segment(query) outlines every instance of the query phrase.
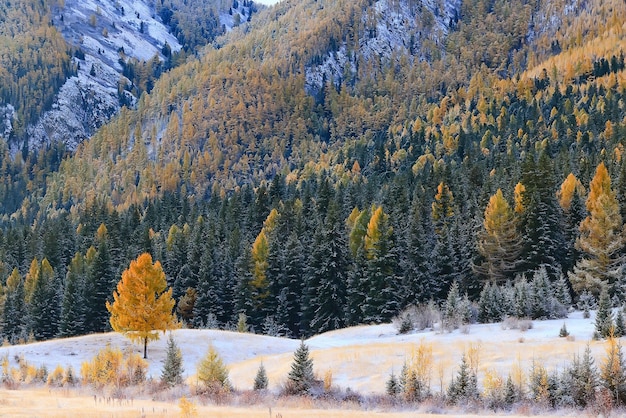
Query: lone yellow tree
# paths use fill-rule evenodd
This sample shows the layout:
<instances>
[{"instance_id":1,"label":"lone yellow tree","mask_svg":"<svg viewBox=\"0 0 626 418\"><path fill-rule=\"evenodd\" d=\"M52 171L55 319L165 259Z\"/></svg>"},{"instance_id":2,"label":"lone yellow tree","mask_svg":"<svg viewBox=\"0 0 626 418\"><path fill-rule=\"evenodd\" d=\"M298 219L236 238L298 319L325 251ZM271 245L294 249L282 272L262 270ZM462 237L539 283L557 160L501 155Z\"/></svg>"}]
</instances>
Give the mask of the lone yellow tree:
<instances>
[{"instance_id":1,"label":"lone yellow tree","mask_svg":"<svg viewBox=\"0 0 626 418\"><path fill-rule=\"evenodd\" d=\"M114 330L122 333L133 341L144 341L144 358L147 358L147 344L149 340L157 340L159 336L158 331L164 332L169 329L177 328L178 324L176 319L172 312L175 302L172 296L172 288L166 290L166 278L159 261L153 264L150 254L144 253L131 263L129 268L123 272L122 277L117 286L117 290L113 292L114 303L106 303L107 310L111 313L110 322Z\"/></svg>"}]
</instances>

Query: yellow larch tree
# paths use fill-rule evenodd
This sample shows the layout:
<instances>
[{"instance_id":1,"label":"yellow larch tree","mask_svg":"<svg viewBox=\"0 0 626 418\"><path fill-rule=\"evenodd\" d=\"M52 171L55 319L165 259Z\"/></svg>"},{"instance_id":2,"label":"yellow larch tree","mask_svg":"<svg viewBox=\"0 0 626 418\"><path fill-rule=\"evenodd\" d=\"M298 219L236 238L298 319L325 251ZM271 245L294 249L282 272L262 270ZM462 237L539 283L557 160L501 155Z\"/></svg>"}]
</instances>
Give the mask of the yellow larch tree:
<instances>
[{"instance_id":1,"label":"yellow larch tree","mask_svg":"<svg viewBox=\"0 0 626 418\"><path fill-rule=\"evenodd\" d=\"M611 293L615 292L621 278L623 269L626 264L626 258L622 253L626 240L626 234L615 193L611 188L611 179L604 163L600 163L590 184L590 189L586 204L589 215L580 223L580 235L576 243L577 248L585 254L569 274L570 281L577 292L588 290L598 296L603 286L608 286Z\"/></svg>"},{"instance_id":2,"label":"yellow larch tree","mask_svg":"<svg viewBox=\"0 0 626 418\"><path fill-rule=\"evenodd\" d=\"M482 263L474 266L475 271L494 282L510 279L517 266L518 258L522 248L522 241L516 227L517 222L516 215L504 197L502 192L499 188L496 193L491 197L484 213L484 228L478 239L478 250L484 259Z\"/></svg>"},{"instance_id":3,"label":"yellow larch tree","mask_svg":"<svg viewBox=\"0 0 626 418\"><path fill-rule=\"evenodd\" d=\"M172 288L166 290L166 278L159 261L153 262L150 254L144 253L131 263L129 268L123 272L122 277L113 294L114 301L106 303L107 310L111 313L110 322L114 330L123 334L133 341L142 341L144 345L144 358L147 358L147 344L149 340L156 340L160 337L158 331L165 331L179 326L175 316L172 312L175 302L172 296Z\"/></svg>"},{"instance_id":4,"label":"yellow larch tree","mask_svg":"<svg viewBox=\"0 0 626 418\"><path fill-rule=\"evenodd\" d=\"M564 210L569 211L573 197L575 192L580 196L582 196L586 193L584 187L580 181L576 177L572 172L567 177L563 182L560 189L557 193L560 205Z\"/></svg>"}]
</instances>

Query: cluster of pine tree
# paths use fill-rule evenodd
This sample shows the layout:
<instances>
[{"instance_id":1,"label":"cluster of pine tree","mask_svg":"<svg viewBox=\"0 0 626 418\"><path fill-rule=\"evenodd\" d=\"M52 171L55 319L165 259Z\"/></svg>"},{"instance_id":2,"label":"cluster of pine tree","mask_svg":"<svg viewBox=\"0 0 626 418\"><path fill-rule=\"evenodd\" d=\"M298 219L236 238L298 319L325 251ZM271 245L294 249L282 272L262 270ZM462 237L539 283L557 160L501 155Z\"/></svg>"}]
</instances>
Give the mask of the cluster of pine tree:
<instances>
[{"instance_id":1,"label":"cluster of pine tree","mask_svg":"<svg viewBox=\"0 0 626 418\"><path fill-rule=\"evenodd\" d=\"M527 373L521 370L511 374L505 379L494 371L486 371L482 379L482 389L478 382L478 363L471 353L463 354L459 368L447 387L442 387L440 394L432 393L430 379L432 357L421 357L419 361L404 365L398 378L393 372L387 381L386 391L389 396L406 403L421 402L428 398L439 398L449 404L488 408L494 410L510 410L514 405L529 401L538 407L551 409L570 408L580 409L591 408L608 410L626 403L626 364L619 340L608 338L606 354L598 369L588 344L582 356L576 354L571 362L561 370L548 371L541 363L534 362ZM418 372L426 369L426 374Z\"/></svg>"},{"instance_id":2,"label":"cluster of pine tree","mask_svg":"<svg viewBox=\"0 0 626 418\"><path fill-rule=\"evenodd\" d=\"M479 302L478 320L497 321L506 315L537 318L562 317L570 302L571 283L578 292L606 289L618 304L624 283L612 271L622 265L623 236L619 202L611 188L607 170L601 163L593 180L584 208L573 175L565 179L558 195L554 180L552 189L542 191L554 167L544 152L538 160L526 160L521 179L530 178L516 187L514 209L498 190L482 212L471 188L449 187L435 170L427 177L416 177L411 170L383 184L380 177L364 178L356 174L351 181L334 185L324 176L296 184L279 175L266 187L244 187L229 196L212 195L207 201L198 201L179 194L166 194L163 198L117 212L106 201L94 200L75 220L68 215L48 218L32 225L6 224L0 242L3 277L2 335L11 342L90 333L109 329L106 301L110 301L122 267L145 251L161 262L177 303L176 312L189 327L235 327L242 313L255 331L300 337L355 324L387 322L408 306L430 301L449 304L451 313L465 299ZM581 213L570 220L568 214L577 203ZM526 175L537 164L544 174ZM584 250L590 244L595 251Z\"/></svg>"}]
</instances>

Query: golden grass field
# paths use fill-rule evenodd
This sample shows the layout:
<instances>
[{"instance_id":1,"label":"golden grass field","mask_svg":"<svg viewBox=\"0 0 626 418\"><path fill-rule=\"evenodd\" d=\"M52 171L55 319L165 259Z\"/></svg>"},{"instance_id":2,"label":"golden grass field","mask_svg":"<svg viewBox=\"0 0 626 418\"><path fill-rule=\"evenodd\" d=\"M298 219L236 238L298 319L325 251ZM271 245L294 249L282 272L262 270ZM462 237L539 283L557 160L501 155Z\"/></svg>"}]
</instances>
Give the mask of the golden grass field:
<instances>
[{"instance_id":1,"label":"golden grass field","mask_svg":"<svg viewBox=\"0 0 626 418\"><path fill-rule=\"evenodd\" d=\"M539 364L550 370L564 370L575 355L582 354L588 343L599 367L603 362L606 343L590 340L593 328L593 318L584 320L576 313L573 318L556 321L534 321L530 330L504 329L502 324L475 325L463 332L457 330L451 333L428 332L398 335L391 325L357 327L330 332L307 340L317 376L321 379L330 371L333 385L344 390L349 388L363 395L382 394L391 371L398 375L403 364L421 346L432 352L430 372L431 390L436 394L447 387L457 371L462 354L473 350L478 369L479 387L486 374L496 374L505 379L510 374L524 384L533 364ZM67 389L23 384L19 390L0 389L0 417L181 417L178 399L190 389L184 388L174 392L151 394L150 389L138 388L124 392L127 397L136 396L132 401L108 400L90 387ZM237 390L250 391L258 367L262 361L268 373L270 391L277 393L288 375L297 341L263 337L258 335L194 330L180 330L173 333L182 349L188 383L193 387L195 383L195 365L210 343L215 345L220 355L226 358L231 383ZM313 401L309 399L265 397L247 401L243 394L232 406L201 405L197 397L190 398L196 405L199 417L261 417L276 418L337 417L341 418L378 417L427 417L426 412L442 411L441 406L417 405L417 410L387 411L378 406L360 406L356 404ZM11 359L21 353L34 365L46 364L49 370L80 355L90 359L106 341L113 345L128 344L123 337L110 333L27 345L0 348ZM165 340L153 343L150 354L150 375L158 380L165 353ZM558 338L558 330L565 321L572 334L569 338ZM539 411L527 410L501 414L511 418L516 413L528 416ZM483 416L465 415L466 411L445 410L448 416ZM559 411L552 414L567 416L568 411ZM73 366L78 371L79 363Z\"/></svg>"},{"instance_id":2,"label":"golden grass field","mask_svg":"<svg viewBox=\"0 0 626 418\"><path fill-rule=\"evenodd\" d=\"M0 391L0 417L23 418L41 417L60 418L74 417L79 418L161 418L181 416L181 411L176 403L157 402L149 400L139 400L119 402L96 399L78 391L38 389L4 390ZM441 415L419 413L415 411L394 412L374 411L362 411L335 409L314 409L305 404L300 407L296 405L265 407L241 407L197 406L197 417L226 418L363 418L369 417L380 418L430 418L441 417ZM462 418L475 418L479 415L459 414L451 412L447 416ZM517 418L523 415L506 414L507 418ZM559 414L559 417L575 416Z\"/></svg>"}]
</instances>

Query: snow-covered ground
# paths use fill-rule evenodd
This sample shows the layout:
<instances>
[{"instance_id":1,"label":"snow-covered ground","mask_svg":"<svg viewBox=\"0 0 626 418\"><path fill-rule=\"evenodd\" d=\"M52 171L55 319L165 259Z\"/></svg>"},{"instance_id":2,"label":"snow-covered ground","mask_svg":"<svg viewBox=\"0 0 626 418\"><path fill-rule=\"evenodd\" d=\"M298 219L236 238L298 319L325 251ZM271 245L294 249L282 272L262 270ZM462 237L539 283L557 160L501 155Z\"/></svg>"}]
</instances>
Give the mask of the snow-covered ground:
<instances>
[{"instance_id":1,"label":"snow-covered ground","mask_svg":"<svg viewBox=\"0 0 626 418\"><path fill-rule=\"evenodd\" d=\"M393 370L397 375L405 361L419 344L432 346L433 358L432 387L434 391L440 390L440 379L446 384L457 370L462 353L471 346L479 349L480 357L479 381L486 370L494 370L505 377L517 366L528 372L533 361L544 365L549 369L563 369L575 354L581 354L588 342L599 364L604 354L605 343L592 341L594 318L584 319L581 312L573 312L568 319L532 322L532 328L525 331L510 329L499 323L474 325L447 334L432 330L399 335L392 324L352 327L315 336L305 341L311 351L315 371L321 378L328 370L332 371L334 384L344 388L350 388L365 393L383 392L385 382ZM180 329L172 332L183 353L185 374L192 382L199 362L212 344L229 367L231 381L236 388L251 389L258 366L263 362L268 373L271 388L276 389L285 381L299 340L223 331ZM140 344L134 344L119 334L107 333L0 348L0 356L7 355L14 365L16 356L23 356L28 362L37 366L46 365L50 371L58 365L65 367L71 365L77 373L82 363L93 358L97 352L107 345L141 353L143 348ZM166 351L167 335L159 340L148 344L149 375L159 379ZM569 339L557 337L564 322L571 335Z\"/></svg>"}]
</instances>

